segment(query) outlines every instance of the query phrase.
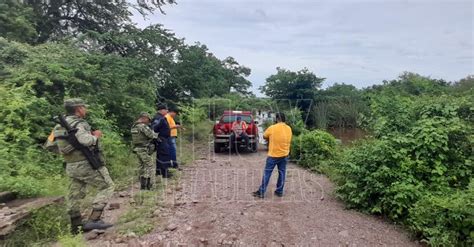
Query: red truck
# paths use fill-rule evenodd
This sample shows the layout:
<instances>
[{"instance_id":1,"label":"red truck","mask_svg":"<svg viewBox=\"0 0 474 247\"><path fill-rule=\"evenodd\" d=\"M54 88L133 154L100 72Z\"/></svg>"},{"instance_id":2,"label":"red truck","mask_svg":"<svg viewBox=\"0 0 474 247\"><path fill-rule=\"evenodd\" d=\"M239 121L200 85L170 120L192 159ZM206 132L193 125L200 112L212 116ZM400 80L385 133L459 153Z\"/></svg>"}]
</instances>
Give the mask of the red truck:
<instances>
[{"instance_id":1,"label":"red truck","mask_svg":"<svg viewBox=\"0 0 474 247\"><path fill-rule=\"evenodd\" d=\"M248 128L245 130L249 138L249 145L251 145L247 148L256 153L258 146L258 122L254 120L251 111L224 111L223 115L220 118L215 124L213 128L214 142L214 149L215 153L219 153L225 148L229 148L232 123L240 116L242 121L246 121ZM237 140L237 148L241 147L244 145L238 137Z\"/></svg>"}]
</instances>

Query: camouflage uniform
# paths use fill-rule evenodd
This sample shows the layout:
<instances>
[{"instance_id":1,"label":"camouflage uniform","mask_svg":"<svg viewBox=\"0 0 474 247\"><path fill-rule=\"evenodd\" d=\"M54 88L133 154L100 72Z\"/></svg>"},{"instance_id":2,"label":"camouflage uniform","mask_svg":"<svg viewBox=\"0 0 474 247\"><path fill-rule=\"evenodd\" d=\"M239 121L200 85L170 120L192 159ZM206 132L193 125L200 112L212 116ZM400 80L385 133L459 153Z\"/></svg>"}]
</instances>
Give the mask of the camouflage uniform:
<instances>
[{"instance_id":1,"label":"camouflage uniform","mask_svg":"<svg viewBox=\"0 0 474 247\"><path fill-rule=\"evenodd\" d=\"M96 170L93 169L82 152L71 146L64 137L67 135L65 128L58 124L53 131L56 144L66 163L66 174L71 178L71 183L69 187L68 200L68 207L71 218L80 219L80 201L85 198L87 185L97 188L97 193L92 203L93 211L89 220L94 221L98 221L108 201L111 197L114 191L114 184L109 174L108 169L104 166ZM79 142L85 146L92 147L98 144L98 140L91 132L91 127L85 120L74 115L65 116L67 123L73 128L77 128L76 137ZM84 105L82 100L78 99L65 100L65 105Z\"/></svg>"},{"instance_id":2,"label":"camouflage uniform","mask_svg":"<svg viewBox=\"0 0 474 247\"><path fill-rule=\"evenodd\" d=\"M153 140L157 138L158 134L153 132L149 125L137 121L131 128L132 139L133 151L137 156L139 160L139 174L141 186L142 189L151 189L155 181L155 171L153 159L152 154L150 151L150 145L154 145ZM146 117L150 118L150 115L146 113L142 113L139 117Z\"/></svg>"}]
</instances>

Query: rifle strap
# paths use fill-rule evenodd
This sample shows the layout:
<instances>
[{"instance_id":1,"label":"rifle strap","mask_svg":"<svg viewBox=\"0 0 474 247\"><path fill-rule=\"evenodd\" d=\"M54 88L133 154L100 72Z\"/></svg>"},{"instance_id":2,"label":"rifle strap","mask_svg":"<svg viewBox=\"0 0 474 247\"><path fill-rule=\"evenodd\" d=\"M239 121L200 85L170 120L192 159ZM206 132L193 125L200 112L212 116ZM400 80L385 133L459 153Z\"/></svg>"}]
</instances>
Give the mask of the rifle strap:
<instances>
[{"instance_id":1,"label":"rifle strap","mask_svg":"<svg viewBox=\"0 0 474 247\"><path fill-rule=\"evenodd\" d=\"M77 127L78 125L84 121L82 120L77 120L72 123L71 124L72 129L78 128Z\"/></svg>"},{"instance_id":2,"label":"rifle strap","mask_svg":"<svg viewBox=\"0 0 474 247\"><path fill-rule=\"evenodd\" d=\"M77 128L78 125L84 121L80 120L77 120L75 121L74 121L72 126L70 127L73 129ZM57 139L67 139L67 135L63 136L54 137Z\"/></svg>"}]
</instances>

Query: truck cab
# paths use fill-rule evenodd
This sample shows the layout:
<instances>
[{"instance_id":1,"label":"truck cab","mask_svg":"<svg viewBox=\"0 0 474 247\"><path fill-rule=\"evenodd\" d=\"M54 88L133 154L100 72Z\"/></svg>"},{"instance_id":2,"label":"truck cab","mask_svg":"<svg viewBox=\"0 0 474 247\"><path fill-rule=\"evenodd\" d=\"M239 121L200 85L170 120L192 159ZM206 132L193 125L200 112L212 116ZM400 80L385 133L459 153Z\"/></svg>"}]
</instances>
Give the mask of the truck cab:
<instances>
[{"instance_id":1,"label":"truck cab","mask_svg":"<svg viewBox=\"0 0 474 247\"><path fill-rule=\"evenodd\" d=\"M213 128L214 142L214 149L215 153L219 153L224 149L230 148L230 136L232 132L232 125L234 121L236 121L237 117L241 117L241 120L247 124L247 128L245 131L249 138L249 143L250 147L246 147L256 153L258 146L258 122L254 121L251 111L224 111L223 115L219 119L215 124ZM235 144L237 148L241 147L244 145L238 137Z\"/></svg>"}]
</instances>

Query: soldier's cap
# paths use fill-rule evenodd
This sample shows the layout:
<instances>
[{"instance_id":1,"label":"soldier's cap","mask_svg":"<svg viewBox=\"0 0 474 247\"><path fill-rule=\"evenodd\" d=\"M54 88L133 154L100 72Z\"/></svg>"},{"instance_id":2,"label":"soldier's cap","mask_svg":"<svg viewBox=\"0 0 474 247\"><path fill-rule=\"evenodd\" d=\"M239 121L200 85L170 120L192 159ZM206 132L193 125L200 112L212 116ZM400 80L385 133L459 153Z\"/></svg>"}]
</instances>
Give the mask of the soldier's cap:
<instances>
[{"instance_id":1,"label":"soldier's cap","mask_svg":"<svg viewBox=\"0 0 474 247\"><path fill-rule=\"evenodd\" d=\"M159 110L168 109L166 105L164 104L159 103L158 105L157 103L157 110Z\"/></svg>"},{"instance_id":2,"label":"soldier's cap","mask_svg":"<svg viewBox=\"0 0 474 247\"><path fill-rule=\"evenodd\" d=\"M151 120L151 115L149 113L145 112L141 112L139 116L139 118L146 117Z\"/></svg>"},{"instance_id":3,"label":"soldier's cap","mask_svg":"<svg viewBox=\"0 0 474 247\"><path fill-rule=\"evenodd\" d=\"M72 98L64 100L64 107L74 107L83 106L87 107L90 106L86 104L82 99L78 98Z\"/></svg>"}]
</instances>

